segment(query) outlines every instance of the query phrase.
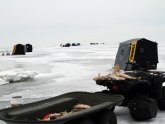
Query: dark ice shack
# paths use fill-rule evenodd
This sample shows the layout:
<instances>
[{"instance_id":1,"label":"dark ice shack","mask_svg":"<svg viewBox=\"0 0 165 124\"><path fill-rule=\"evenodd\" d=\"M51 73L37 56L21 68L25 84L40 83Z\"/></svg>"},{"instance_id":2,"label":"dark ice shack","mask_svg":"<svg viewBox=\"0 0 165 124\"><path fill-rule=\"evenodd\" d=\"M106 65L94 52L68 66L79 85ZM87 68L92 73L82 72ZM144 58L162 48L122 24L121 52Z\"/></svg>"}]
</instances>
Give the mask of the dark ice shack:
<instances>
[{"instance_id":1,"label":"dark ice shack","mask_svg":"<svg viewBox=\"0 0 165 124\"><path fill-rule=\"evenodd\" d=\"M33 50L33 46L30 44L26 44L26 52L32 52Z\"/></svg>"},{"instance_id":2,"label":"dark ice shack","mask_svg":"<svg viewBox=\"0 0 165 124\"><path fill-rule=\"evenodd\" d=\"M25 46L21 44L17 44L15 45L14 45L12 53L12 55L25 55L26 52L25 47Z\"/></svg>"},{"instance_id":3,"label":"dark ice shack","mask_svg":"<svg viewBox=\"0 0 165 124\"><path fill-rule=\"evenodd\" d=\"M158 58L158 56L157 43L146 39L144 38L136 38L138 39L133 39L120 43L116 57L115 64L119 64L122 70L128 71L135 70L155 69L157 68Z\"/></svg>"}]
</instances>

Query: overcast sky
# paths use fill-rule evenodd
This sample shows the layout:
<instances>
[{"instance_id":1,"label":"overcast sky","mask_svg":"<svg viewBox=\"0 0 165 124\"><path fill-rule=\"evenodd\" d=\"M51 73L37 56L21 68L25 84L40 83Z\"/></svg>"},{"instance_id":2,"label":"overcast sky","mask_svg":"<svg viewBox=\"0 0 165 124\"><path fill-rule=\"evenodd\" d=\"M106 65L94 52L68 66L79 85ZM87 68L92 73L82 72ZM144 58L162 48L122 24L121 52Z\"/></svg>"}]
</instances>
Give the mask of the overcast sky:
<instances>
[{"instance_id":1,"label":"overcast sky","mask_svg":"<svg viewBox=\"0 0 165 124\"><path fill-rule=\"evenodd\" d=\"M75 41L84 42L110 42L114 41L119 42L133 38L144 37L148 39L153 40L158 42L165 41L165 0L0 0L0 45L20 42L38 42L36 43L45 42L77 42Z\"/></svg>"}]
</instances>

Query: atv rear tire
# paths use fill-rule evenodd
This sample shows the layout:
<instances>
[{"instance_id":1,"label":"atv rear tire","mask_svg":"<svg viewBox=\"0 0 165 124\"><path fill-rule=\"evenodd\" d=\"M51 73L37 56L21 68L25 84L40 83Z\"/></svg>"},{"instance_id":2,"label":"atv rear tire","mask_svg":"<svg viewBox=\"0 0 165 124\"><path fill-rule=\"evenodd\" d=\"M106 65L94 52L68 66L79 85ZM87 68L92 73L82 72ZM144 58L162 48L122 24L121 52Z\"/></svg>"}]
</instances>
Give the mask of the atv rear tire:
<instances>
[{"instance_id":1,"label":"atv rear tire","mask_svg":"<svg viewBox=\"0 0 165 124\"><path fill-rule=\"evenodd\" d=\"M153 99L143 95L141 95L136 98L132 100L131 105L129 108L130 110L130 114L133 119L137 121L141 121L149 119L156 117L158 110L157 102Z\"/></svg>"}]
</instances>

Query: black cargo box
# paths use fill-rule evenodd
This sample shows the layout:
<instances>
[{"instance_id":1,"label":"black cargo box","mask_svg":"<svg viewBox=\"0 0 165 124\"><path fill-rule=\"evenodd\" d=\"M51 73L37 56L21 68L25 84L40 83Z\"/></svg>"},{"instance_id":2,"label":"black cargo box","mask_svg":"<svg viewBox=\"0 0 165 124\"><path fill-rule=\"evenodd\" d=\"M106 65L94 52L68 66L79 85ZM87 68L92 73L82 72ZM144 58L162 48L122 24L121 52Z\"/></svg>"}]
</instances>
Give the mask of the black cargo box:
<instances>
[{"instance_id":1,"label":"black cargo box","mask_svg":"<svg viewBox=\"0 0 165 124\"><path fill-rule=\"evenodd\" d=\"M158 56L157 43L146 39L144 38L136 38L138 39L133 39L120 43L116 57L115 64L119 64L122 70L129 71L133 70L148 69L156 69L157 67L158 60Z\"/></svg>"}]
</instances>

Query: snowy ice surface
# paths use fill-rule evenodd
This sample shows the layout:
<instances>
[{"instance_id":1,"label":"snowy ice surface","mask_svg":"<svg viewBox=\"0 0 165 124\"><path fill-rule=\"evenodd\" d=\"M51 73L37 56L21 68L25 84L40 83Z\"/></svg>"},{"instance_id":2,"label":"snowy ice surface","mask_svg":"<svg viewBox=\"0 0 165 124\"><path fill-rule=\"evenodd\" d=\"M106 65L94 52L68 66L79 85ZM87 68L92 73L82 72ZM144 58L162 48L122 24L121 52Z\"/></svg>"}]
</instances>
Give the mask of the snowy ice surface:
<instances>
[{"instance_id":1,"label":"snowy ice surface","mask_svg":"<svg viewBox=\"0 0 165 124\"><path fill-rule=\"evenodd\" d=\"M36 74L37 76L37 73L36 72L26 71L25 71L21 69L17 69L13 68L15 69L9 69L2 71L0 71L0 78L4 80L4 81L5 82L8 83L12 83L17 82L26 81L30 79L33 79ZM2 84L5 84L5 83L3 83L3 80L2 82L1 80ZM1 86L1 83L0 84Z\"/></svg>"},{"instance_id":2,"label":"snowy ice surface","mask_svg":"<svg viewBox=\"0 0 165 124\"><path fill-rule=\"evenodd\" d=\"M0 56L1 63L0 66L0 75L4 75L0 79L0 109L10 106L9 104L12 96L20 95L24 97L24 102L29 102L36 101L40 99L48 98L62 94L67 92L76 91L86 91L91 92L100 91L106 89L105 87L96 85L92 78L99 73L103 74L109 72L113 65L115 57L117 52L118 46L117 44L113 45L108 45L96 45L95 46L85 45L74 47L69 47L69 48L53 46L45 47L35 47L33 52L25 55L9 56ZM132 120L129 114L129 109L121 107L116 107L115 111L118 120L118 124L165 124L165 112L159 111L157 117L145 122L136 122ZM159 59L158 70L165 70L165 46L159 44ZM21 80L18 82L8 83L9 79L17 80L23 78L27 76L36 76L32 79L28 80ZM7 74L6 79L5 75ZM12 77L14 74L14 78Z\"/></svg>"}]
</instances>

